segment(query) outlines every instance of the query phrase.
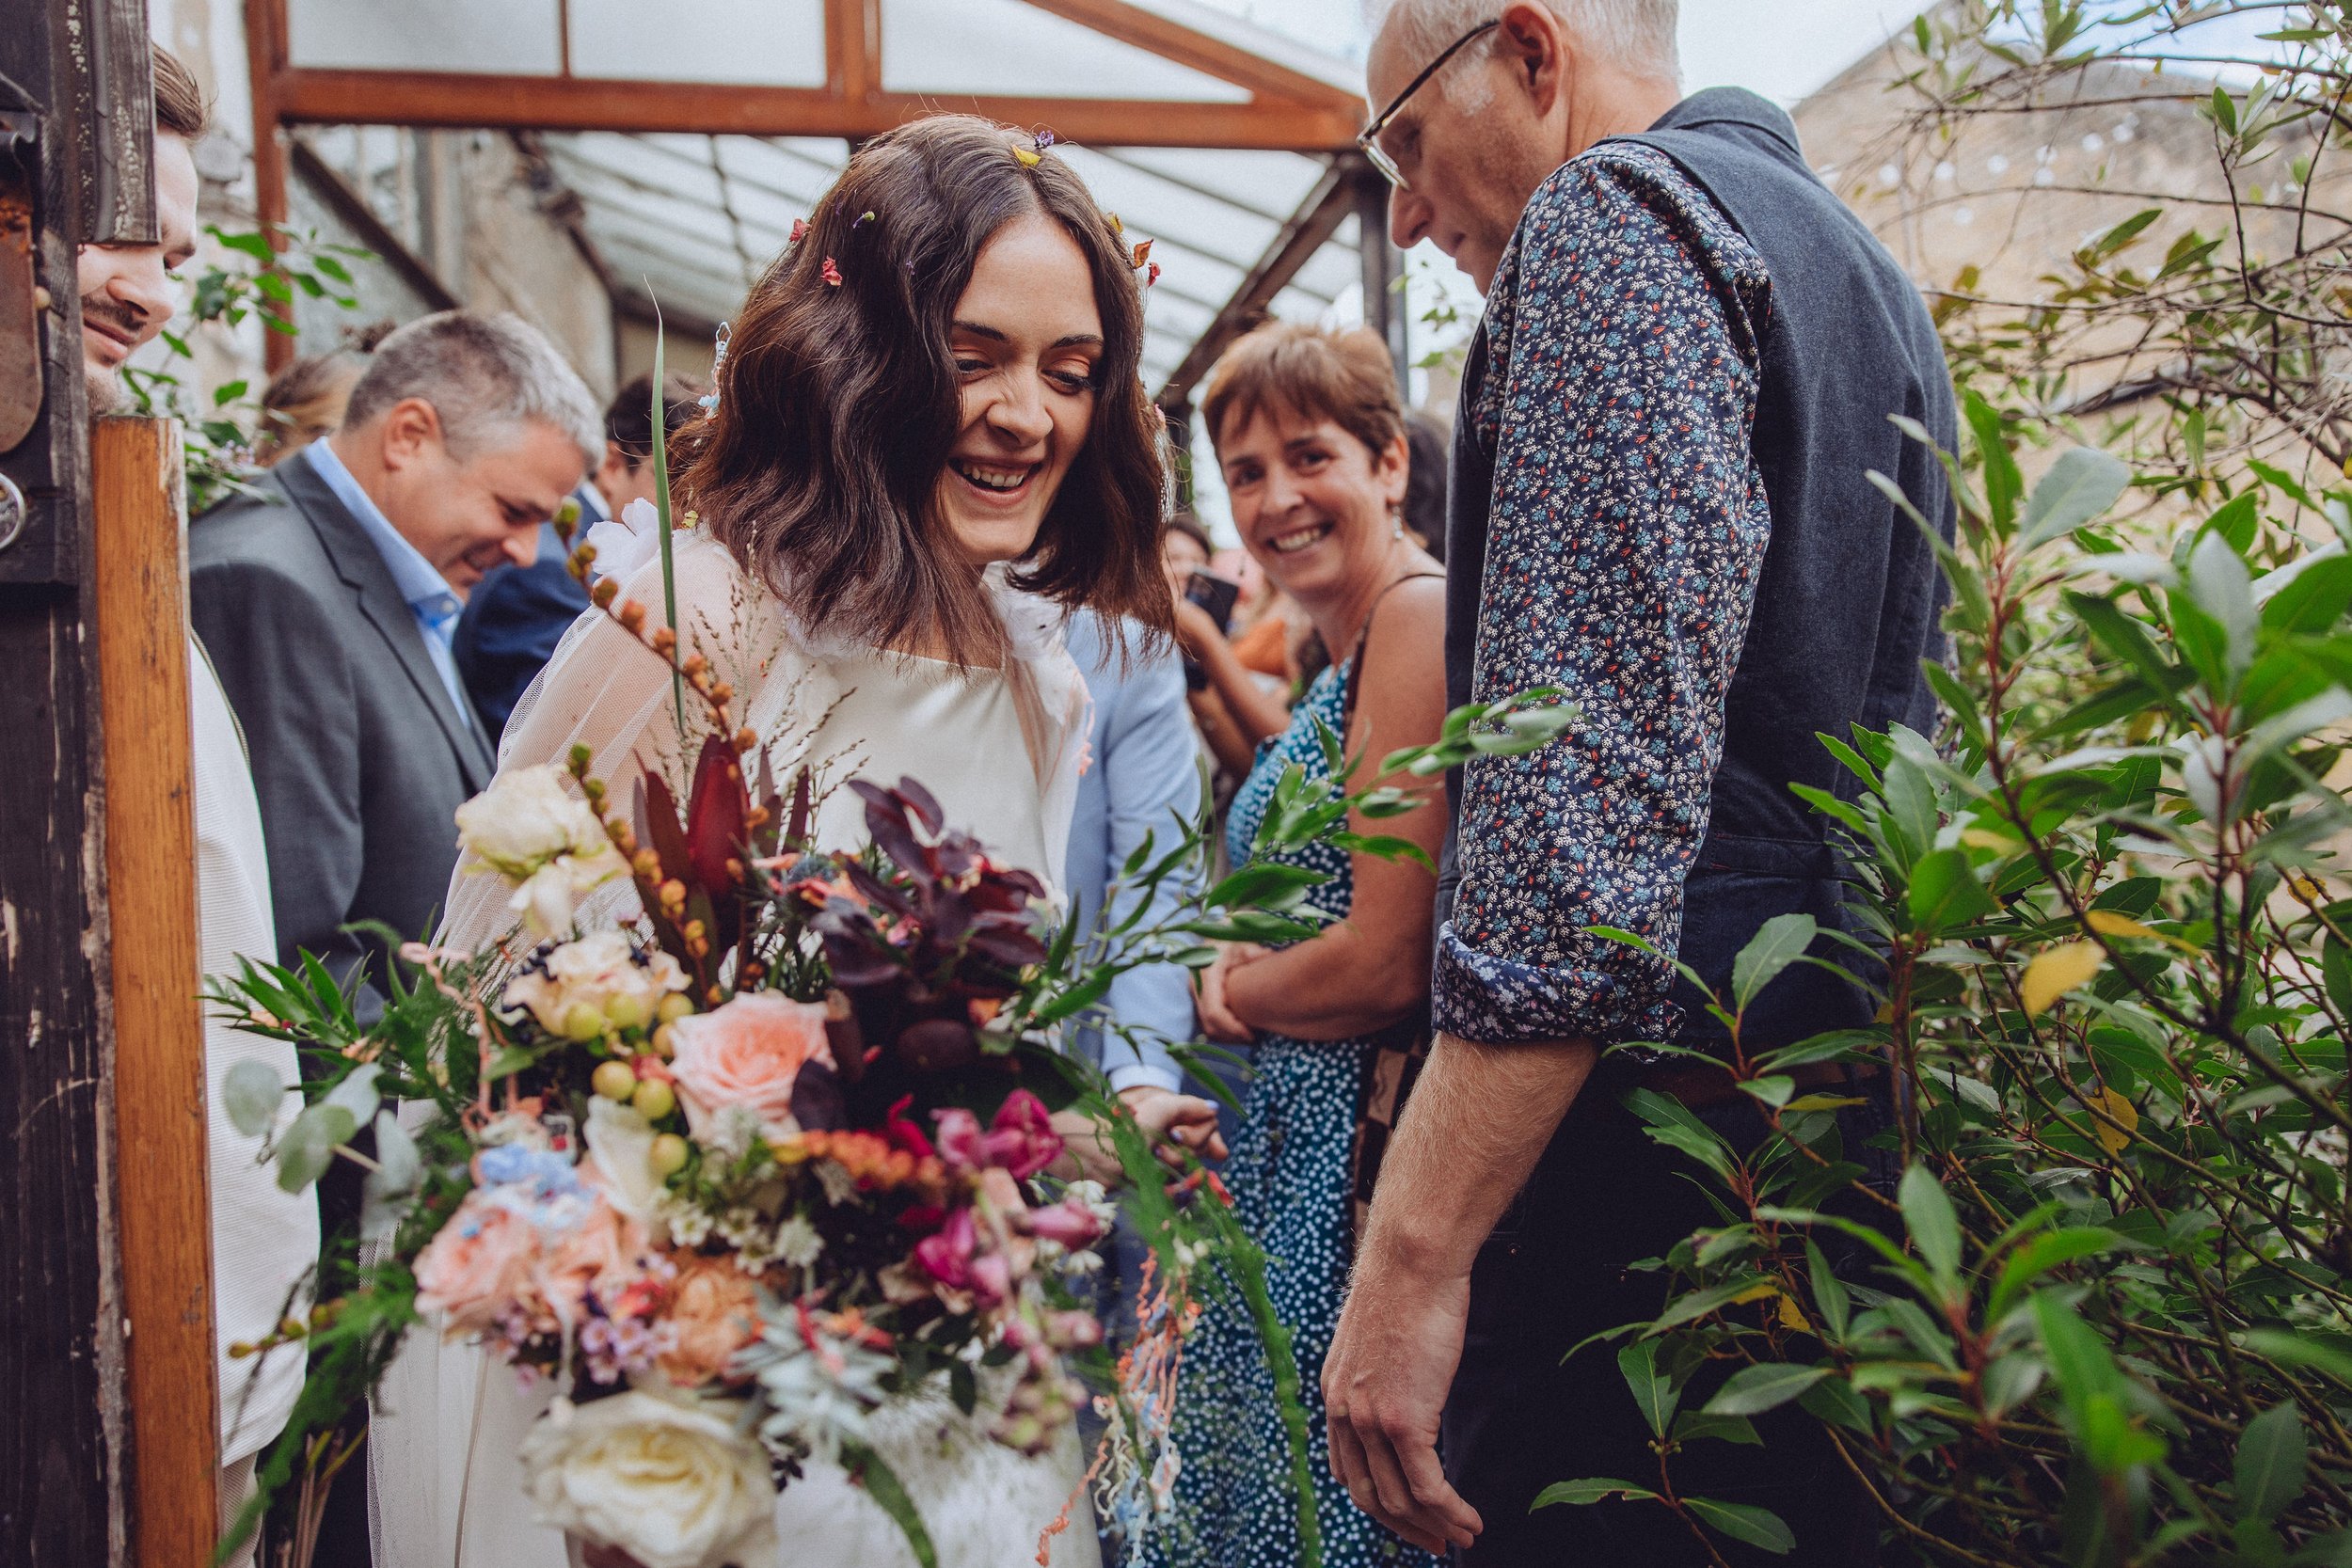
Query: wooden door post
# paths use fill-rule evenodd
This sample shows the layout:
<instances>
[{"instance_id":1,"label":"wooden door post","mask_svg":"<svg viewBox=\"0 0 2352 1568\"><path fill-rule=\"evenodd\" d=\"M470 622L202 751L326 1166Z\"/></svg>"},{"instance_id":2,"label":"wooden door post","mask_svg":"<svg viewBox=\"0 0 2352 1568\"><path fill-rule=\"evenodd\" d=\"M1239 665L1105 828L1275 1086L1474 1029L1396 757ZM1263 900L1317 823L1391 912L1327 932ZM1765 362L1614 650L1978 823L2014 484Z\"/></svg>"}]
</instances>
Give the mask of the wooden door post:
<instances>
[{"instance_id":1,"label":"wooden door post","mask_svg":"<svg viewBox=\"0 0 2352 1568\"><path fill-rule=\"evenodd\" d=\"M119 417L96 420L92 434L99 669L105 776L105 834L115 1011L116 1135L133 1433L135 1559L140 1568L206 1568L217 1540L218 1419L207 1165L209 1127L198 909L183 478L179 428L171 420Z\"/></svg>"},{"instance_id":2,"label":"wooden door post","mask_svg":"<svg viewBox=\"0 0 2352 1568\"><path fill-rule=\"evenodd\" d=\"M31 265L0 258L0 284L17 292L0 313L0 379L20 391L38 374L41 402L28 426L11 407L0 459L0 1560L13 1568L128 1568L133 1560L126 1343L114 1125L114 1050L87 410L74 255L81 243L152 243L151 51L142 0L11 0L0 8L0 239Z\"/></svg>"}]
</instances>

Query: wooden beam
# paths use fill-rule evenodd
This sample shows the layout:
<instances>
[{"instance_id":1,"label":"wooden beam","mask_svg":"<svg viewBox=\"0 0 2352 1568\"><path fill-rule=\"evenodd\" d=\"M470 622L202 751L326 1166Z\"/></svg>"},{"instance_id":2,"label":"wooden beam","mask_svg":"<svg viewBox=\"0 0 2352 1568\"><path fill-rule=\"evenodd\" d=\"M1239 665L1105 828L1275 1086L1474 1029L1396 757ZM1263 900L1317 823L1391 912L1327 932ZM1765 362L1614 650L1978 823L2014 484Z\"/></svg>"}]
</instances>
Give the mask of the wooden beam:
<instances>
[{"instance_id":1,"label":"wooden beam","mask_svg":"<svg viewBox=\"0 0 2352 1568\"><path fill-rule=\"evenodd\" d=\"M1360 123L1367 114L1359 95L1255 54L1243 47L1136 6L1129 0L1025 0L1026 4L1195 71L1249 89L1254 94L1334 112Z\"/></svg>"},{"instance_id":2,"label":"wooden beam","mask_svg":"<svg viewBox=\"0 0 2352 1568\"><path fill-rule=\"evenodd\" d=\"M1203 335L1194 344L1154 400L1163 407L1189 404L1192 391L1229 345L1261 320L1270 302L1338 229L1354 209L1357 198L1350 166L1335 159Z\"/></svg>"},{"instance_id":3,"label":"wooden beam","mask_svg":"<svg viewBox=\"0 0 2352 1568\"><path fill-rule=\"evenodd\" d=\"M881 91L881 44L880 0L823 0L827 79L826 91L835 98L852 103L864 103Z\"/></svg>"},{"instance_id":4,"label":"wooden beam","mask_svg":"<svg viewBox=\"0 0 2352 1568\"><path fill-rule=\"evenodd\" d=\"M11 150L31 191L33 260L51 287L32 324L16 316L7 358L40 356L42 401L31 431L0 454L0 475L21 489L30 514L24 531L0 551L0 1124L9 1134L0 1166L0 1205L8 1241L0 1250L0 1560L15 1568L128 1568L134 1560L128 1387L113 1107L115 1065L87 455L87 416L74 252L83 240L83 161L100 155L105 138L72 112L94 50L109 46L116 31L96 25L87 4L9 5L0 24L0 94L34 110L15 118L31 135Z\"/></svg>"},{"instance_id":5,"label":"wooden beam","mask_svg":"<svg viewBox=\"0 0 2352 1568\"><path fill-rule=\"evenodd\" d=\"M97 623L116 1037L115 1148L122 1214L123 1278L135 1449L136 1560L142 1568L207 1568L219 1535L217 1369L213 1312L206 1063L199 939L182 454L178 426L165 420L111 417L94 422L91 455L96 531Z\"/></svg>"},{"instance_id":6,"label":"wooden beam","mask_svg":"<svg viewBox=\"0 0 2352 1568\"><path fill-rule=\"evenodd\" d=\"M1221 103L1177 101L1088 100L878 92L863 102L842 100L826 89L444 72L301 69L282 71L270 92L256 91L258 137L265 101L283 123L382 124L437 127L870 137L929 114L948 111L978 114L1008 124L1048 127L1077 143L1329 152L1351 148L1358 125L1355 112L1280 102ZM279 0L247 0L249 9Z\"/></svg>"},{"instance_id":7,"label":"wooden beam","mask_svg":"<svg viewBox=\"0 0 2352 1568\"><path fill-rule=\"evenodd\" d=\"M286 0L244 0L252 111L256 215L261 231L275 240L288 223L287 158L282 133L284 119L279 93L288 60ZM294 341L291 334L264 331L264 368L273 374L294 358Z\"/></svg>"}]
</instances>

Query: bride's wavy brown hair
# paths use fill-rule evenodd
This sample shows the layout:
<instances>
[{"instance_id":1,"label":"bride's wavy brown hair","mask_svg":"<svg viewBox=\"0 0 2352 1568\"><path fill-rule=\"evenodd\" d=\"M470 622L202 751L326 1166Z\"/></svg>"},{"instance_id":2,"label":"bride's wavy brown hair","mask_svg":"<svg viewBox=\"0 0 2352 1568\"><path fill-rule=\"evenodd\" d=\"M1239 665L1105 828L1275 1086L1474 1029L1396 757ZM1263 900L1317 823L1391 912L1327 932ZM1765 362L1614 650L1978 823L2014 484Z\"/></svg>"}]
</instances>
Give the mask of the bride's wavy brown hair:
<instances>
[{"instance_id":1,"label":"bride's wavy brown hair","mask_svg":"<svg viewBox=\"0 0 2352 1568\"><path fill-rule=\"evenodd\" d=\"M1157 634L1172 627L1173 606L1157 550L1166 483L1157 417L1141 384L1142 293L1125 245L1075 174L1031 137L974 117L943 115L916 121L865 145L817 207L803 235L768 266L735 322L713 415L680 436L679 501L806 624L887 647L933 646L966 665L1001 658L1005 638L982 585L932 512L935 489L959 430L961 401L949 338L952 314L987 241L1011 220L1041 213L1069 233L1091 269L1104 339L1090 428L1030 549L1012 565L1011 581L1066 606L1134 618Z\"/></svg>"}]
</instances>

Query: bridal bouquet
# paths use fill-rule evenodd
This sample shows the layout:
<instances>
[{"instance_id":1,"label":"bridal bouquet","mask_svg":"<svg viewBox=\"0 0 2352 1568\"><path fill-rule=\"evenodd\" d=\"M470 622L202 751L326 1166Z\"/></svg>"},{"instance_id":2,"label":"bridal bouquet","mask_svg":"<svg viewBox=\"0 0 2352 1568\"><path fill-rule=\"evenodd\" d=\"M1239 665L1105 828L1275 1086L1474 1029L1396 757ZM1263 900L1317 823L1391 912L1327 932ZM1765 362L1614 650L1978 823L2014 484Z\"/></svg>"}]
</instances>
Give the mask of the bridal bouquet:
<instances>
[{"instance_id":1,"label":"bridal bouquet","mask_svg":"<svg viewBox=\"0 0 2352 1568\"><path fill-rule=\"evenodd\" d=\"M1175 915L1081 942L1086 911L1057 922L1039 881L950 828L919 781L856 782L866 840L854 853L814 850L810 775L779 785L710 668L604 579L594 602L671 668L697 710L700 750L684 800L650 773L619 803L582 747L563 763L509 770L457 815L471 864L510 885L516 934L482 953L405 944L383 1015L368 1024L322 965L252 966L214 997L244 1027L297 1042L312 1064L301 1086L246 1063L227 1082L228 1110L297 1191L341 1161L365 1168L358 1233L330 1238L314 1307L252 1352L305 1341L310 1377L234 1534L249 1533L271 1492L299 1484L311 1517L367 1400L414 1325L470 1342L558 1392L519 1455L537 1517L656 1568L755 1568L775 1561L774 1501L811 1461L842 1465L899 1524L919 1561L936 1560L924 1521L872 1440L875 1415L897 1401L949 1400L1000 1445L1041 1453L1091 1400L1108 1428L1086 1484L1134 1532L1162 1509L1177 1460L1168 1442L1173 1368L1197 1289L1232 1285L1249 1305L1289 1402L1303 1540L1315 1539L1295 1364L1264 1288L1263 1259L1233 1222L1216 1178L1181 1151L1155 1148L1096 1069L1057 1050L1059 1026L1096 1012L1115 975L1140 963L1206 963L1210 940L1297 941L1321 927L1296 850L1319 839L1395 854L1411 847L1348 834L1347 817L1413 809L1406 791L1348 792L1345 758L1332 782L1284 779L1249 863L1184 899ZM1079 1179L1050 1117L1078 1109L1125 1177L1118 1191L1152 1254L1136 1342L1112 1358L1086 1280L1114 1213L1104 1186ZM1531 750L1567 720L1534 695L1455 715L1438 747L1386 759L1426 779L1472 752ZM1206 817L1137 852L1121 877L1147 888L1208 861ZM284 1095L308 1102L272 1139Z\"/></svg>"}]
</instances>

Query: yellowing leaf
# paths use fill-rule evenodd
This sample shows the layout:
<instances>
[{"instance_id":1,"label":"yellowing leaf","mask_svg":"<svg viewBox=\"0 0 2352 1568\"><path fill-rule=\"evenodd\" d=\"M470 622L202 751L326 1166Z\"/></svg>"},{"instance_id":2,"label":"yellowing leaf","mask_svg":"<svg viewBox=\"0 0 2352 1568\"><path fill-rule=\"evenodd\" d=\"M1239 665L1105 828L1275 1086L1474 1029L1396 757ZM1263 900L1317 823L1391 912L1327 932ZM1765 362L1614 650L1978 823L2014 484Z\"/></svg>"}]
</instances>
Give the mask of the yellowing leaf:
<instances>
[{"instance_id":1,"label":"yellowing leaf","mask_svg":"<svg viewBox=\"0 0 2352 1568\"><path fill-rule=\"evenodd\" d=\"M1037 166L1041 161L1041 153L1029 149L1017 147L1012 150L1016 158L1025 166Z\"/></svg>"},{"instance_id":2,"label":"yellowing leaf","mask_svg":"<svg viewBox=\"0 0 2352 1568\"><path fill-rule=\"evenodd\" d=\"M2318 904L2327 898L2325 888L2314 879L2298 871L2288 875L2287 882L2296 896L2307 904Z\"/></svg>"},{"instance_id":3,"label":"yellowing leaf","mask_svg":"<svg viewBox=\"0 0 2352 1568\"><path fill-rule=\"evenodd\" d=\"M1867 1101L1863 1098L1822 1095L1806 1095L1791 1101L1783 1110L1788 1113L1821 1111L1866 1104Z\"/></svg>"},{"instance_id":4,"label":"yellowing leaf","mask_svg":"<svg viewBox=\"0 0 2352 1568\"><path fill-rule=\"evenodd\" d=\"M1797 1332L1811 1334L1816 1332L1793 1298L1784 1292L1780 1294L1778 1306L1778 1321L1784 1326Z\"/></svg>"},{"instance_id":5,"label":"yellowing leaf","mask_svg":"<svg viewBox=\"0 0 2352 1568\"><path fill-rule=\"evenodd\" d=\"M1979 827L1972 827L1963 832L1960 837L1962 844L1973 847L1984 848L1995 851L2005 851L2014 847L2016 841L2003 834Z\"/></svg>"},{"instance_id":6,"label":"yellowing leaf","mask_svg":"<svg viewBox=\"0 0 2352 1568\"><path fill-rule=\"evenodd\" d=\"M2110 937L2124 938L2159 939L2160 934L2139 922L2113 911L2093 909L2085 912L2085 923L2090 929Z\"/></svg>"},{"instance_id":7,"label":"yellowing leaf","mask_svg":"<svg viewBox=\"0 0 2352 1568\"><path fill-rule=\"evenodd\" d=\"M2131 1142L2130 1133L2137 1128L2138 1117L2136 1106L2116 1089L2108 1088L2092 1092L2083 1097L2085 1105L2104 1116L2108 1120L2092 1119L2092 1131L2098 1142L2111 1155L2121 1153Z\"/></svg>"},{"instance_id":8,"label":"yellowing leaf","mask_svg":"<svg viewBox=\"0 0 2352 1568\"><path fill-rule=\"evenodd\" d=\"M1760 1283L1728 1299L1730 1304L1742 1304L1763 1300L1779 1293L1777 1287L1770 1283Z\"/></svg>"},{"instance_id":9,"label":"yellowing leaf","mask_svg":"<svg viewBox=\"0 0 2352 1568\"><path fill-rule=\"evenodd\" d=\"M2042 952L2027 964L2021 980L2021 995L2029 1015L2040 1015L2055 1004L2061 996L2090 981L2103 966L2106 958L2095 942L2065 942Z\"/></svg>"}]
</instances>

